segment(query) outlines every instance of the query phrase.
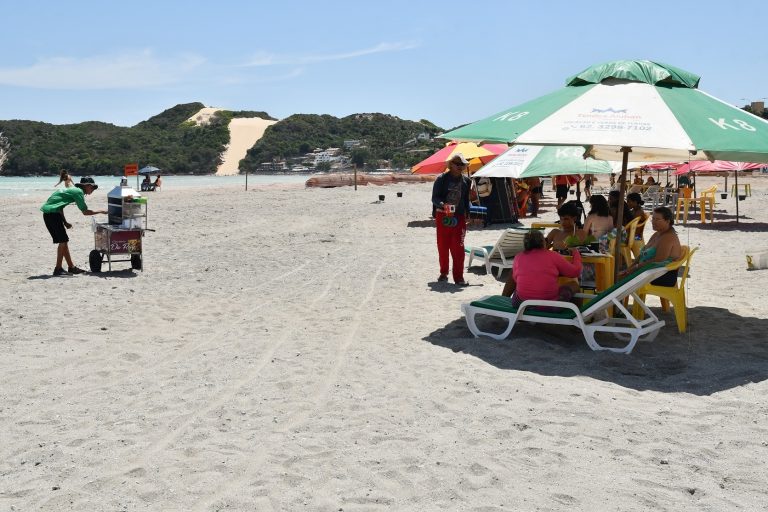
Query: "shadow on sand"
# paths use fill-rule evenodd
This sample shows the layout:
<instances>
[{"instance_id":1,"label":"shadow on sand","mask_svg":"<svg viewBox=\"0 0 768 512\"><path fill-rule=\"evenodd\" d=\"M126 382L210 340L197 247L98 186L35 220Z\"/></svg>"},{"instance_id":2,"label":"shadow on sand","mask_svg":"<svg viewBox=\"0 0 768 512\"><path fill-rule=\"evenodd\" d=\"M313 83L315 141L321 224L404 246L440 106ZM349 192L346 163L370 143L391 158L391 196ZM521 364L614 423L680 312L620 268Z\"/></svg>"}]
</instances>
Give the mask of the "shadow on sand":
<instances>
[{"instance_id":1,"label":"shadow on sand","mask_svg":"<svg viewBox=\"0 0 768 512\"><path fill-rule=\"evenodd\" d=\"M497 341L490 338L473 338L463 317L428 335L425 340L436 345L477 357L500 369L531 372L546 376L572 377L583 376L613 383L630 389L666 392L683 392L698 395L708 395L768 378L768 344L764 340L764 334L768 328L768 319L738 316L723 308L698 307L689 309L689 328L687 333L678 334L673 315L652 308L667 324L653 342L639 342L632 354L626 355L591 351L586 344L580 330L566 326L520 324L516 326L509 338L503 341ZM707 327L716 324L718 333L728 333L727 338L715 338ZM503 321L491 320L498 323L500 331Z\"/></svg>"}]
</instances>

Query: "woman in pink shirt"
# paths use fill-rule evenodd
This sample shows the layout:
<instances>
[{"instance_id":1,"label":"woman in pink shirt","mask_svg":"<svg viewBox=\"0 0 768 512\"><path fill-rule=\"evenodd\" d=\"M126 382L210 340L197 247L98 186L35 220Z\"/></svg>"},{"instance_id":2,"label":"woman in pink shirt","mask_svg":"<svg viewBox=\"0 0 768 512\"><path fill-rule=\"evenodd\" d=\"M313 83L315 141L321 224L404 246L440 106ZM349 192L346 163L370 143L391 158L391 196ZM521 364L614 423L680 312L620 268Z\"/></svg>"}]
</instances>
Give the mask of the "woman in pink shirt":
<instances>
[{"instance_id":1,"label":"woman in pink shirt","mask_svg":"<svg viewBox=\"0 0 768 512\"><path fill-rule=\"evenodd\" d=\"M538 230L532 230L524 236L524 246L525 250L514 257L512 270L502 293L505 296L511 296L514 307L519 306L523 301L531 299L550 300L569 300L573 295L572 287L566 285L560 286L557 279L561 276L578 278L582 269L581 254L575 249L571 249L572 261L568 261L559 253L546 249L546 243L543 233Z\"/></svg>"}]
</instances>

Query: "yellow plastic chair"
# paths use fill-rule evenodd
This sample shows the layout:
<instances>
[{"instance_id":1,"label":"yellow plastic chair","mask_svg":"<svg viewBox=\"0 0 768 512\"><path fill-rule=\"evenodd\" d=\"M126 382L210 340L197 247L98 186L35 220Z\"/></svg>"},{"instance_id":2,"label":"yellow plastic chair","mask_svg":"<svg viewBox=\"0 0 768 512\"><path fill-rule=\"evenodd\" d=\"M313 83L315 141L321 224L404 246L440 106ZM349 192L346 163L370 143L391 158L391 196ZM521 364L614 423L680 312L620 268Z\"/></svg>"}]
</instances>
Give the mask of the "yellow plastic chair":
<instances>
[{"instance_id":1,"label":"yellow plastic chair","mask_svg":"<svg viewBox=\"0 0 768 512\"><path fill-rule=\"evenodd\" d=\"M558 223L544 222L535 222L531 224L531 229L538 229L555 228L559 228L562 226Z\"/></svg>"},{"instance_id":2,"label":"yellow plastic chair","mask_svg":"<svg viewBox=\"0 0 768 512\"><path fill-rule=\"evenodd\" d=\"M687 314L685 292L685 285L689 271L691 258L698 249L689 250L689 246L682 246L683 253L679 259L668 264L666 268L671 271L678 271L678 280L675 286L669 287L648 284L639 289L637 294L644 303L646 295L654 295L660 297L663 311L669 311L670 303L674 309L675 318L679 332L682 333L686 332L687 324ZM633 308L633 312L642 315L642 309L639 304ZM682 271L678 270L682 267Z\"/></svg>"},{"instance_id":3,"label":"yellow plastic chair","mask_svg":"<svg viewBox=\"0 0 768 512\"><path fill-rule=\"evenodd\" d=\"M640 217L636 217L623 226L627 233L627 242L621 244L621 248L620 250L624 264L628 267L633 263L634 257L632 249L632 245L633 245L637 228L641 219ZM643 223L645 222L645 218L643 216Z\"/></svg>"},{"instance_id":4,"label":"yellow plastic chair","mask_svg":"<svg viewBox=\"0 0 768 512\"><path fill-rule=\"evenodd\" d=\"M705 197L710 196L714 198L716 194L717 190L717 185L715 184L704 190L698 195L701 197Z\"/></svg>"},{"instance_id":5,"label":"yellow plastic chair","mask_svg":"<svg viewBox=\"0 0 768 512\"><path fill-rule=\"evenodd\" d=\"M643 219L637 223L630 247L631 252L634 259L636 260L645 244L644 240L642 237L639 239L634 239L637 233L640 228L645 226L650 216L649 214L645 214Z\"/></svg>"}]
</instances>

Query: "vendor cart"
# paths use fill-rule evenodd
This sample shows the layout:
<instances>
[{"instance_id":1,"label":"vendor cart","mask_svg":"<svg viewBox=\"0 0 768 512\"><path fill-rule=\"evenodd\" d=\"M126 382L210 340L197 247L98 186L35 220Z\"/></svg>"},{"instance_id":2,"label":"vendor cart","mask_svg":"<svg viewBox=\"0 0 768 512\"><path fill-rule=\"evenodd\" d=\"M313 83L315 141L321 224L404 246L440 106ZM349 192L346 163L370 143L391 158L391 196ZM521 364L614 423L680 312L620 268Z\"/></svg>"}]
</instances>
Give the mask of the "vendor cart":
<instances>
[{"instance_id":1,"label":"vendor cart","mask_svg":"<svg viewBox=\"0 0 768 512\"><path fill-rule=\"evenodd\" d=\"M95 243L95 248L90 252L89 259L90 270L97 273L102 271L102 263L106 260L110 272L112 268L112 263L123 262L130 262L132 269L143 270L143 239L146 230L147 216L147 201L138 192L127 186L127 180L123 178L120 186L114 188L108 195L108 223L93 222L93 228Z\"/></svg>"},{"instance_id":2,"label":"vendor cart","mask_svg":"<svg viewBox=\"0 0 768 512\"><path fill-rule=\"evenodd\" d=\"M142 251L142 239L145 230L136 228L124 228L106 223L96 223L95 228L95 249L91 251L89 258L90 270L97 273L101 272L102 264L105 259L108 265L108 269L112 271L112 263L123 262L130 262L132 269L143 270Z\"/></svg>"}]
</instances>

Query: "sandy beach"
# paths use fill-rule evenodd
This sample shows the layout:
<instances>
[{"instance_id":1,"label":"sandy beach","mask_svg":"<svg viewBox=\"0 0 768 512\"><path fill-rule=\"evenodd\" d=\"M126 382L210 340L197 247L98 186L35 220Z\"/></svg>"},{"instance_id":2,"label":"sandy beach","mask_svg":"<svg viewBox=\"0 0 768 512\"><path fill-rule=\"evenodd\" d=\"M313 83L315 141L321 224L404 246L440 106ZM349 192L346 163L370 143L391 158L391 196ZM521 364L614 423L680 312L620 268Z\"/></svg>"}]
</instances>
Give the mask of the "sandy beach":
<instances>
[{"instance_id":1,"label":"sandy beach","mask_svg":"<svg viewBox=\"0 0 768 512\"><path fill-rule=\"evenodd\" d=\"M742 223L734 223L735 200L718 200L714 224L701 225L695 218L677 229L682 243L700 248L694 257L688 289L690 323L688 333L678 334L672 314L661 312L657 298L647 302L667 323L654 343L640 343L630 356L591 352L575 328L520 325L504 343L470 336L459 304L502 290L502 282L478 265L467 272L468 288L439 282L434 227L429 218L431 184L325 189L288 185L202 190L167 190L149 196L149 232L144 240L145 271L133 273L124 262L105 273L52 278L55 251L38 210L46 195L0 201L0 215L5 221L0 238L0 476L0 510L89 511L296 511L501 511L505 510L680 511L766 510L768 499L768 342L768 270L747 272L745 251L768 248L767 178L747 178L753 195L740 203ZM76 264L85 267L93 242L89 219L69 206L71 248ZM469 230L466 244L493 244L505 225ZM554 220L553 193L547 190L541 220ZM104 187L87 199L91 208L106 208ZM700 178L699 187L715 182L722 188L724 178Z\"/></svg>"}]
</instances>

